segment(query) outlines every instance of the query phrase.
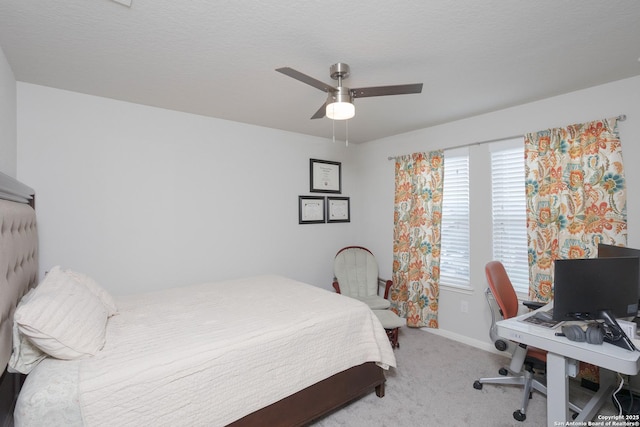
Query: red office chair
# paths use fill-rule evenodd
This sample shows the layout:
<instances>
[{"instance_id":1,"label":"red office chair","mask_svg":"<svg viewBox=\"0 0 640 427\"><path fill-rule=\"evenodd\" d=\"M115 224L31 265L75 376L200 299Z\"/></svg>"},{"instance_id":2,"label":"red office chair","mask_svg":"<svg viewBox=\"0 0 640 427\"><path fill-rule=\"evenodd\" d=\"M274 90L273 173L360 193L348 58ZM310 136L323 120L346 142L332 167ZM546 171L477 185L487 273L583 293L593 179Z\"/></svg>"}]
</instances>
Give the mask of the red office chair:
<instances>
[{"instance_id":1,"label":"red office chair","mask_svg":"<svg viewBox=\"0 0 640 427\"><path fill-rule=\"evenodd\" d=\"M500 368L499 373L502 377L490 378L482 378L475 381L473 385L475 389L481 390L484 384L524 385L524 393L521 408L513 412L513 417L518 421L524 421L529 400L532 396L532 391L535 390L546 396L546 386L544 376L546 365L546 351L532 347L528 347L522 344L517 344L509 368ZM518 315L519 302L511 282L502 263L498 261L492 261L487 264L485 268L486 277L489 285L488 291L494 296L503 319L507 319ZM499 338L495 332L495 320L492 318L492 328L490 334L498 350L505 351L508 347L508 343ZM531 308L539 308L542 304L534 302L525 302L524 304ZM578 407L570 403L570 409L578 414L582 410ZM507 376L510 371L515 375Z\"/></svg>"}]
</instances>

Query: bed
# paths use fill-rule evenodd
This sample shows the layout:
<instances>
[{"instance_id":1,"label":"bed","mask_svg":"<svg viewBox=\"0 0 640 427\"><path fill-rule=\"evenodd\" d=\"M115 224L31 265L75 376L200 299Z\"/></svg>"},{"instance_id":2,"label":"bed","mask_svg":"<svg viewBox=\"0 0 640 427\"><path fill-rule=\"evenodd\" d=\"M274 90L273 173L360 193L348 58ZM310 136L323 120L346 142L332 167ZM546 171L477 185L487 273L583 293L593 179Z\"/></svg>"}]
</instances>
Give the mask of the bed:
<instances>
[{"instance_id":1,"label":"bed","mask_svg":"<svg viewBox=\"0 0 640 427\"><path fill-rule=\"evenodd\" d=\"M103 299L99 310L86 308L87 313L104 312L104 339L102 347L66 360L69 349L59 357L44 357L32 366L27 377L3 374L3 380L10 383L12 402L20 389L14 413L16 426L38 425L44 417L53 425L224 425L245 426L258 425L283 426L304 425L350 401L374 390L379 397L384 397L385 369L395 365L395 358L385 332L374 314L362 303L319 288L277 275L266 275L219 282L187 286L150 293L111 298L112 309ZM68 269L54 266L33 291L23 297L37 282L37 234L32 192L19 186L21 191L32 194L18 199L0 190L0 197L13 200L0 200L0 222L17 224L10 240L2 236L2 276L11 279L2 284L1 361L6 368L13 344L25 338L14 339L12 316L20 302L16 323L22 327L28 306L46 312L32 303L59 284L59 280L83 283L92 279ZM100 317L97 321L73 322L84 326L101 322ZM0 176L1 180L16 185L10 178ZM56 307L49 310L54 313L65 312ZM25 341L39 342L33 337Z\"/></svg>"}]
</instances>

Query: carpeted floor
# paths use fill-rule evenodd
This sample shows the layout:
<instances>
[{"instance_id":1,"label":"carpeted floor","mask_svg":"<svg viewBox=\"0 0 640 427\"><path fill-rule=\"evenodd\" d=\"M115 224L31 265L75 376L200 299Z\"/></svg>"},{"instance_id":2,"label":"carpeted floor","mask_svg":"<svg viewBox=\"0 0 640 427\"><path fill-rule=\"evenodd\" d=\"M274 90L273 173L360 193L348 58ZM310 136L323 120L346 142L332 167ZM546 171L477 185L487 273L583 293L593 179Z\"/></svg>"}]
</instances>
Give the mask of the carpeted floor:
<instances>
[{"instance_id":1,"label":"carpeted floor","mask_svg":"<svg viewBox=\"0 0 640 427\"><path fill-rule=\"evenodd\" d=\"M422 330L403 327L400 332L400 348L395 350L398 367L387 372L386 395L381 399L371 393L314 423L313 427L343 427L452 426L546 426L546 398L535 391L527 409L527 419L523 422L514 421L512 414L521 405L522 389L515 386L485 385L481 391L473 388L473 380L483 377L496 377L499 367L508 365L509 358L472 347ZM572 401L580 404L587 399L588 392L572 385ZM601 410L602 414L616 414L612 403Z\"/></svg>"}]
</instances>

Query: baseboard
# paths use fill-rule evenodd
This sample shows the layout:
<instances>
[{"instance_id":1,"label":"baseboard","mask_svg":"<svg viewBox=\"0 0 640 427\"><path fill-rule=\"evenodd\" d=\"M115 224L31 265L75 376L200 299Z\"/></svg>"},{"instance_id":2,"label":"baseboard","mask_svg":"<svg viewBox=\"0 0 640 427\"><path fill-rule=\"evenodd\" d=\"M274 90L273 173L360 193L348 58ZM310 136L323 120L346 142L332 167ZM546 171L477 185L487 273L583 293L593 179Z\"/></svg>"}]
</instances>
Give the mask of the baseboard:
<instances>
[{"instance_id":1,"label":"baseboard","mask_svg":"<svg viewBox=\"0 0 640 427\"><path fill-rule=\"evenodd\" d=\"M504 352L497 350L493 344L483 341L471 338L467 336L459 334L449 331L440 329L426 328L421 328L421 330L431 333L463 343L492 353L509 357L511 352L505 350Z\"/></svg>"}]
</instances>

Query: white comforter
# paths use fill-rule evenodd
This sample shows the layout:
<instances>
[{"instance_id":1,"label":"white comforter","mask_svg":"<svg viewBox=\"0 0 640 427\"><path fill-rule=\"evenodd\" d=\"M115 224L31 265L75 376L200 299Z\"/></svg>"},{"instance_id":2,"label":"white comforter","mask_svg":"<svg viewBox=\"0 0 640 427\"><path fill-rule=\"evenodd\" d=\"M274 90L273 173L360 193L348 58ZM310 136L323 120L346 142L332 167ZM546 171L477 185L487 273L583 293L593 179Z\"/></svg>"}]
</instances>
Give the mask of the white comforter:
<instances>
[{"instance_id":1,"label":"white comforter","mask_svg":"<svg viewBox=\"0 0 640 427\"><path fill-rule=\"evenodd\" d=\"M79 368L79 398L83 422L86 426L109 425L127 426L160 425L218 426L227 424L336 373L368 361L377 362L382 366L395 366L395 359L384 330L375 315L361 302L308 285L278 276L259 277L186 287L124 298L118 301L120 314L109 319L106 346L96 357L81 361Z\"/></svg>"}]
</instances>

